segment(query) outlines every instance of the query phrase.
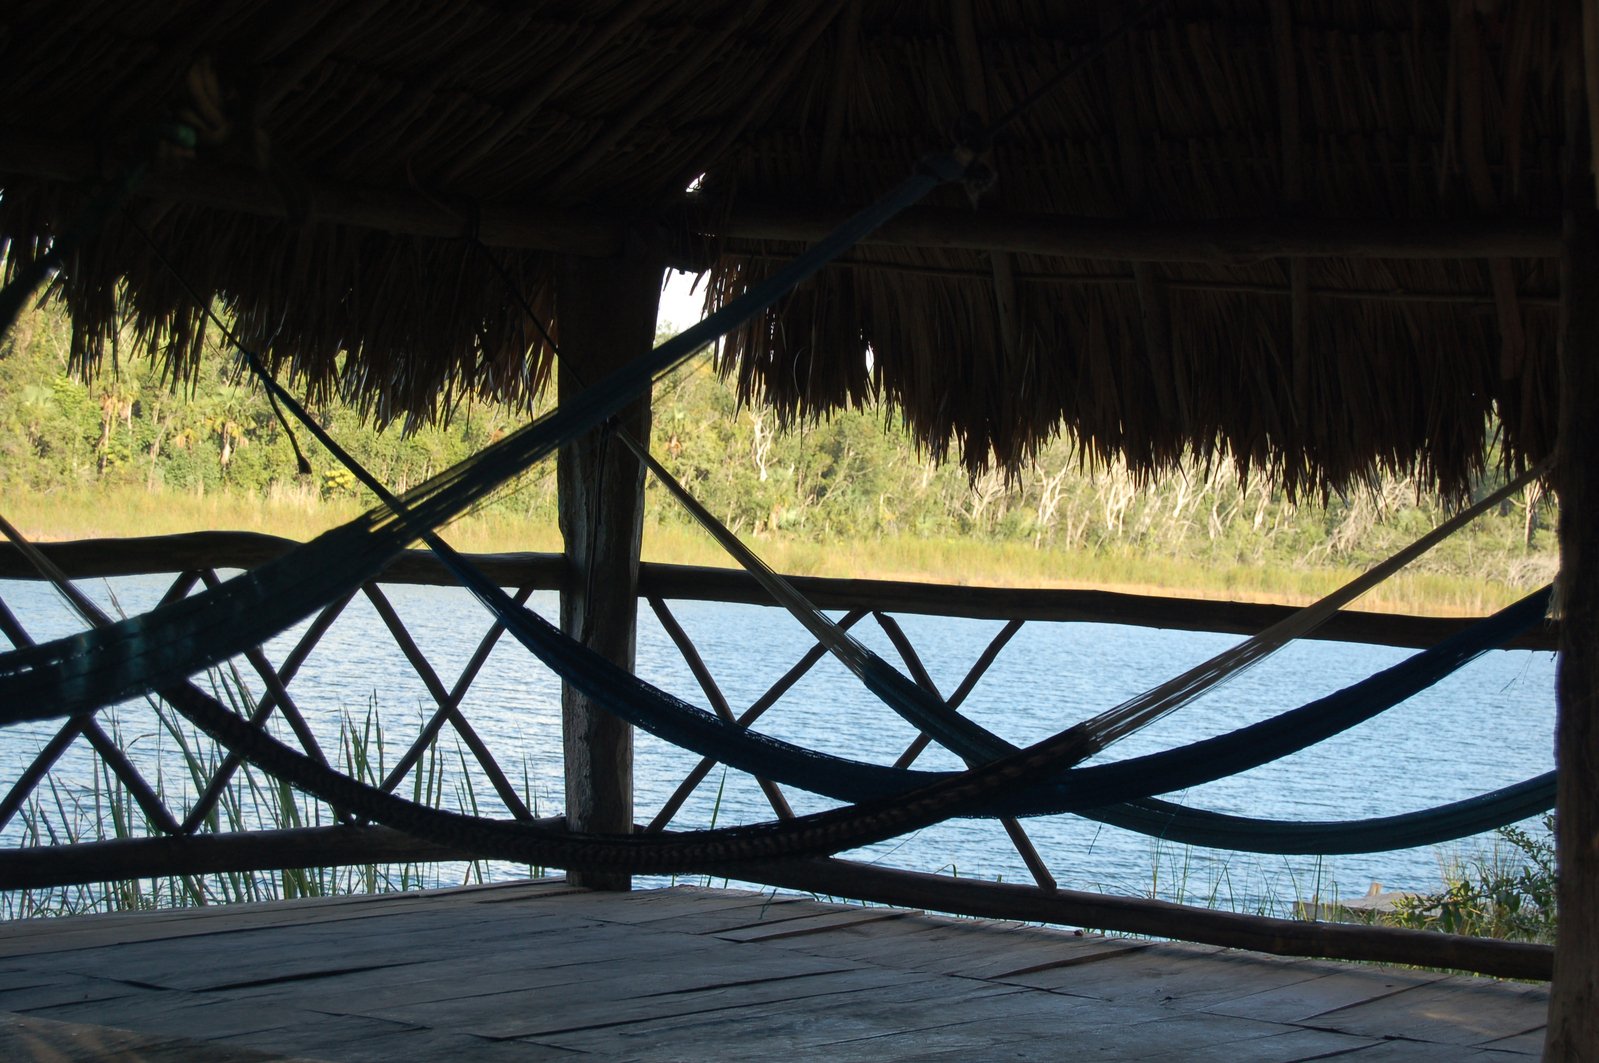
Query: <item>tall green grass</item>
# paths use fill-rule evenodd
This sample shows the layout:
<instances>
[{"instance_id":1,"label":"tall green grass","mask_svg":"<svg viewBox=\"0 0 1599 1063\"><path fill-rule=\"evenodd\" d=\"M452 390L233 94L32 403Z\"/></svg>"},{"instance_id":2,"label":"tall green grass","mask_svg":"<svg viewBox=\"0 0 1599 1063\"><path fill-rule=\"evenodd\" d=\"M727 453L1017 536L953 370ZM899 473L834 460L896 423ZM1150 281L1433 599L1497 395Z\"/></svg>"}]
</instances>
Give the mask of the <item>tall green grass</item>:
<instances>
[{"instance_id":1,"label":"tall green grass","mask_svg":"<svg viewBox=\"0 0 1599 1063\"><path fill-rule=\"evenodd\" d=\"M0 892L0 918L9 919L407 891L485 881L485 861L407 862L173 876ZM162 833L116 774L99 758L85 786L64 785L52 773L18 813L21 846L41 846L157 836ZM315 827L335 822L326 805L246 765L239 767L205 818L201 833ZM166 775L167 758L158 756L152 786L162 803L182 820L223 763L224 751L185 724L167 705L151 700L157 730L147 734L128 736L121 716L113 708L99 717L120 749L134 742L158 742L176 753L182 776L174 780ZM409 798L417 803L478 814L480 806L463 747L443 748L435 740L409 775ZM374 699L360 718L343 711L332 759L345 774L368 785L378 785L387 773L387 744ZM254 709L242 680L232 674L212 686L243 715ZM522 797L536 816L539 802L524 762ZM543 867L529 866L524 872L533 878L546 874Z\"/></svg>"}]
</instances>

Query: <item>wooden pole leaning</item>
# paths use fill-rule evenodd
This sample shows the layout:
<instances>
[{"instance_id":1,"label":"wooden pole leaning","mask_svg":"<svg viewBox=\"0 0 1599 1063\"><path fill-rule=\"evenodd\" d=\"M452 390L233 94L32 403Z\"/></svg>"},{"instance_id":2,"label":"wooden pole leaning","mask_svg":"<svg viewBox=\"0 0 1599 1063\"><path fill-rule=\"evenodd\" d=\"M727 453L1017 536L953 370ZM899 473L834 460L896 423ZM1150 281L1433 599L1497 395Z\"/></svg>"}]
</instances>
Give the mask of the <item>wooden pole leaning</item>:
<instances>
[{"instance_id":1,"label":"wooden pole leaning","mask_svg":"<svg viewBox=\"0 0 1599 1063\"><path fill-rule=\"evenodd\" d=\"M566 560L560 612L562 630L629 671L634 666L639 562L642 532L644 471L631 452L602 427L561 448L558 458L558 508ZM560 399L566 401L652 346L663 267L661 260L643 254L607 259L564 257L557 276L558 340L564 353L557 383ZM564 682L562 704L567 822L575 831L625 833L633 831L632 728ZM644 441L650 437L650 404L647 394L618 415L615 425ZM572 884L611 890L629 890L632 879L625 872L570 872Z\"/></svg>"}]
</instances>

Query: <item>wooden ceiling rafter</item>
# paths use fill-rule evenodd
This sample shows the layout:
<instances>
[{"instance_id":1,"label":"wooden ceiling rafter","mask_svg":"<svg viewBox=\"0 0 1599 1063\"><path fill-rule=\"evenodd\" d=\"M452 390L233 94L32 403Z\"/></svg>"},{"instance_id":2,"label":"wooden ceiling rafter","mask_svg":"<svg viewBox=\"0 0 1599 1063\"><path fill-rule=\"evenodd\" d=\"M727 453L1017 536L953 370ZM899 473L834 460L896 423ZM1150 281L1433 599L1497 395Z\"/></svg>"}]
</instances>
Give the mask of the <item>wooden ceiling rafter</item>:
<instances>
[{"instance_id":1,"label":"wooden ceiling rafter","mask_svg":"<svg viewBox=\"0 0 1599 1063\"><path fill-rule=\"evenodd\" d=\"M1559 253L1559 219L1477 218L1407 222L1379 219L1254 218L1188 222L1137 222L925 206L910 210L861 241L863 247L942 248L1122 262L1251 262L1269 258L1554 259ZM489 247L609 256L644 215L593 208L492 203L448 205L448 201L408 189L308 181L304 187L311 208L305 220L447 240L468 235L467 219L477 211L477 236ZM853 210L741 202L728 212L686 196L657 215L660 223L679 223L724 239L807 243L822 237ZM135 194L154 199L270 218L290 217L279 190L267 176L242 168L193 163L179 170L149 176ZM0 129L7 148L6 171L62 182L87 183L108 177L104 154L93 145Z\"/></svg>"}]
</instances>

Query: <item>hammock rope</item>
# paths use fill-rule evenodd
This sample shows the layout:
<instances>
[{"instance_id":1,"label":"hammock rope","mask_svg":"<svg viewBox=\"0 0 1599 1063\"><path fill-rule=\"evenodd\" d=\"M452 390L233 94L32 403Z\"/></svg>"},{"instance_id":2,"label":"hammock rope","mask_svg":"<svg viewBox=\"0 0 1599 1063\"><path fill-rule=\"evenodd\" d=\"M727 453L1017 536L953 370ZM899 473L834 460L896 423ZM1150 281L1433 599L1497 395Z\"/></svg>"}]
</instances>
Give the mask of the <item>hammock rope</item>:
<instances>
[{"instance_id":1,"label":"hammock rope","mask_svg":"<svg viewBox=\"0 0 1599 1063\"><path fill-rule=\"evenodd\" d=\"M871 652L813 605L784 577L771 568L687 490L661 463L627 433L617 432L618 437L710 535L783 607L898 714L964 759L981 761L1016 751L1010 745L954 711ZM1409 545L1331 593L1212 658L1078 725L1093 737L1093 747L1083 759L1181 708L1207 691L1263 661L1282 646L1313 631L1342 608L1547 471L1547 460L1445 521Z\"/></svg>"},{"instance_id":2,"label":"hammock rope","mask_svg":"<svg viewBox=\"0 0 1599 1063\"><path fill-rule=\"evenodd\" d=\"M790 581L773 569L693 495L632 434L612 424L605 437L618 439L716 542L783 608L885 704L930 739L937 741L973 766L1016 751L1016 747L981 727L888 664L808 600ZM1089 738L1078 761L1059 765L1063 770L1175 711L1211 689L1263 661L1282 646L1313 631L1342 608L1548 470L1546 461L1455 515L1397 553L1315 603L1203 663L1080 724ZM563 359L558 343L517 287L480 242L473 241L558 360ZM352 469L360 477L371 478L365 469ZM581 380L581 370L566 366Z\"/></svg>"}]
</instances>

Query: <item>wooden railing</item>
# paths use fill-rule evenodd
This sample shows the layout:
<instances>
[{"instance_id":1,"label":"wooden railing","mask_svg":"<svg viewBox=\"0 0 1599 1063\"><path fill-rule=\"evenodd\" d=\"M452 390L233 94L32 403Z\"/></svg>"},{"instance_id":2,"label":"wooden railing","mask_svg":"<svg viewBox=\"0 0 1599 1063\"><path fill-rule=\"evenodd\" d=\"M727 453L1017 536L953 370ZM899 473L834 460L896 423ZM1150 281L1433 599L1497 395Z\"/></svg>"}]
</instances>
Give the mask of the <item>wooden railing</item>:
<instances>
[{"instance_id":1,"label":"wooden railing","mask_svg":"<svg viewBox=\"0 0 1599 1063\"><path fill-rule=\"evenodd\" d=\"M68 745L85 738L143 812L154 836L0 850L0 889L34 888L142 878L403 861L466 859L474 855L423 842L334 811L338 826L220 833L205 828L240 761L228 754L182 814L168 808L128 756L92 716L64 721L19 778L0 781L0 830L18 814ZM1006 818L1001 825L1037 884L1029 887L963 882L823 860L765 869L765 881L896 903L1160 934L1295 954L1373 958L1475 969L1525 977L1547 977L1548 950L1424 934L1268 920L1060 890L1020 822ZM965 700L1009 640L1028 621L1081 621L1250 634L1289 613L1286 607L1071 590L1014 590L804 577L793 581L818 607L843 611L845 626L873 617L914 680L955 707ZM384 788L396 789L448 724L511 816L528 821L535 815L460 706L504 630L492 624L459 674L448 684L431 664L384 593L383 585L454 583L431 554L409 551L387 568L380 580L360 588L435 702L416 737L382 778ZM248 533L199 533L168 537L43 544L45 554L71 578L175 574L163 601L219 581L219 570L249 568L294 548L292 541ZM769 604L756 582L740 571L646 564L641 571L639 591L684 659L711 708L725 720L749 727L825 656L821 646L812 647L741 713L736 712L667 602L687 600ZM258 647L243 656L263 688L249 711L262 726L276 713L311 756L327 759L289 689L309 655L352 599L353 594L321 610L277 665ZM895 613L1001 619L1005 622L952 691L939 691ZM1316 638L1406 646L1424 646L1463 628L1470 620L1343 612L1317 631ZM523 602L536 590L560 590L566 568L559 554L478 555L474 562ZM715 764L700 761L642 830L664 831ZM39 579L18 551L0 546L0 579ZM33 639L24 622L0 601L0 631L16 646ZM757 780L775 816L793 816L789 800L774 782ZM1557 633L1546 628L1516 640L1519 648L1553 649ZM895 764L908 767L931 742L922 734L901 751Z\"/></svg>"},{"instance_id":2,"label":"wooden railing","mask_svg":"<svg viewBox=\"0 0 1599 1063\"><path fill-rule=\"evenodd\" d=\"M819 607L831 610L866 608L886 612L981 618L1112 623L1170 629L1252 634L1292 613L1292 607L1089 590L992 588L876 580L795 576L791 582ZM255 533L205 532L182 535L42 544L44 552L73 578L252 567L293 549L295 541ZM755 604L771 604L754 579L740 570L646 563L641 567L640 594L664 599ZM1418 617L1351 610L1340 612L1307 638L1421 648L1463 629L1471 618ZM560 590L565 570L561 554L475 554L474 563L504 586ZM383 582L451 586L457 583L431 553L413 550L400 556L384 573ZM13 547L0 542L0 579L38 579L38 575ZM1552 625L1517 638L1507 648L1555 650L1558 630Z\"/></svg>"}]
</instances>

